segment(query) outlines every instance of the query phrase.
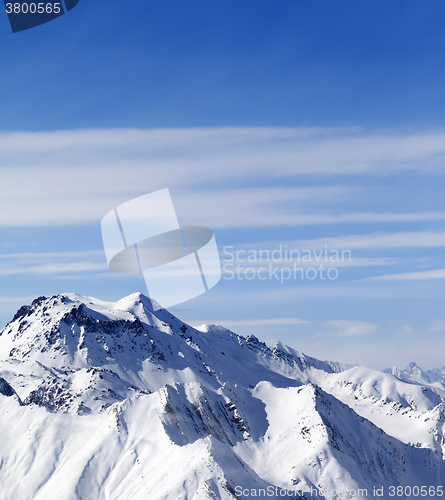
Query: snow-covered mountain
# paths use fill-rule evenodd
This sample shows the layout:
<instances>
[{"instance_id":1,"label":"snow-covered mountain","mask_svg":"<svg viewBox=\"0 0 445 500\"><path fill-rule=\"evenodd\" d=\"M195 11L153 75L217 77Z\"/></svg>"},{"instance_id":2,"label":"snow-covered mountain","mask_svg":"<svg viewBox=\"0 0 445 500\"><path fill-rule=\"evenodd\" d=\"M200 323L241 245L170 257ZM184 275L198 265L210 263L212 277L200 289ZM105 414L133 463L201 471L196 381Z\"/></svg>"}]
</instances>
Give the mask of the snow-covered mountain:
<instances>
[{"instance_id":1,"label":"snow-covered mountain","mask_svg":"<svg viewBox=\"0 0 445 500\"><path fill-rule=\"evenodd\" d=\"M113 304L74 294L43 297L20 309L10 323L0 332L0 500L226 499L255 497L283 498L284 488L296 498L352 499L357 498L381 498L373 488L384 488L384 498L390 498L390 486L441 486L445 480L444 457L445 390L439 385L414 381L361 367L316 360L279 343L271 348L253 336L245 338L219 326L209 325L194 329L137 292Z\"/></svg>"},{"instance_id":2,"label":"snow-covered mountain","mask_svg":"<svg viewBox=\"0 0 445 500\"><path fill-rule=\"evenodd\" d=\"M431 370L422 370L415 362L411 362L404 371L395 367L386 369L383 372L392 374L403 380L408 381L418 382L422 384L435 385L440 388L445 388L445 366L441 368L435 368Z\"/></svg>"}]
</instances>

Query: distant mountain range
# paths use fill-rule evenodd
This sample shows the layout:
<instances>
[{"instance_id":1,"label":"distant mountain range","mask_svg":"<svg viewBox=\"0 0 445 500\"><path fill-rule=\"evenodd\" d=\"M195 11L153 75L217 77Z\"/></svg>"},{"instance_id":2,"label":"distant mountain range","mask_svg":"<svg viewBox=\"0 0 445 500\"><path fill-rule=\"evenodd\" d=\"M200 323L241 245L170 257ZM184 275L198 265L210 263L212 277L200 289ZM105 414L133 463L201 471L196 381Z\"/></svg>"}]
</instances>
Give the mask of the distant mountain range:
<instances>
[{"instance_id":1,"label":"distant mountain range","mask_svg":"<svg viewBox=\"0 0 445 500\"><path fill-rule=\"evenodd\" d=\"M292 498L343 499L368 498L391 498L391 487L440 487L444 482L445 369L424 372L413 363L404 371L393 369L385 373L362 367L317 360L279 343L271 348L253 336L244 337L220 326L210 325L192 328L138 292L114 303L70 293L40 298L18 310L12 321L0 332L0 500L97 500L226 499L259 497L282 498L284 489Z\"/></svg>"},{"instance_id":2,"label":"distant mountain range","mask_svg":"<svg viewBox=\"0 0 445 500\"><path fill-rule=\"evenodd\" d=\"M421 384L439 384L445 391L445 366L441 368L435 368L431 370L423 371L415 362L411 362L404 371L394 367L390 369L385 369L384 372L394 375L403 380L417 382Z\"/></svg>"}]
</instances>

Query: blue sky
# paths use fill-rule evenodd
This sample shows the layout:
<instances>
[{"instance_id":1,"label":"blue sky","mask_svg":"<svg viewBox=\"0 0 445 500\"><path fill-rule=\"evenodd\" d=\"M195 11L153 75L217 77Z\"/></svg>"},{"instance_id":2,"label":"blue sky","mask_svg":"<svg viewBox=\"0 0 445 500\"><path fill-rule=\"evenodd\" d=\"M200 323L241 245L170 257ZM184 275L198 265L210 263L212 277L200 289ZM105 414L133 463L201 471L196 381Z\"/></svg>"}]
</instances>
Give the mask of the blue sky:
<instances>
[{"instance_id":1,"label":"blue sky","mask_svg":"<svg viewBox=\"0 0 445 500\"><path fill-rule=\"evenodd\" d=\"M113 207L139 195L169 187L181 224L206 225L214 230L220 250L271 251L285 245L295 250L350 249L353 262L342 263L337 280L230 280L228 273L211 292L175 308L178 316L191 323L220 322L241 333L254 334L268 342L280 340L313 356L381 368L415 360L427 368L443 365L445 209L443 199L445 157L443 4L427 1L279 1L182 1L82 2L67 15L32 30L12 35L4 10L0 16L0 324L6 323L20 305L39 295L73 291L113 301L144 287L142 277L118 276L107 269L102 248L99 220Z\"/></svg>"},{"instance_id":2,"label":"blue sky","mask_svg":"<svg viewBox=\"0 0 445 500\"><path fill-rule=\"evenodd\" d=\"M0 40L2 72L0 87L3 97L0 126L4 129L34 130L82 127L130 127L247 125L324 126L442 126L444 73L443 61L444 39L442 24L445 8L441 2L409 0L320 1L282 0L275 2L268 0L167 1L135 0L131 2L98 0L91 2L82 1L69 14L32 30L12 35L5 12L1 14Z\"/></svg>"}]
</instances>

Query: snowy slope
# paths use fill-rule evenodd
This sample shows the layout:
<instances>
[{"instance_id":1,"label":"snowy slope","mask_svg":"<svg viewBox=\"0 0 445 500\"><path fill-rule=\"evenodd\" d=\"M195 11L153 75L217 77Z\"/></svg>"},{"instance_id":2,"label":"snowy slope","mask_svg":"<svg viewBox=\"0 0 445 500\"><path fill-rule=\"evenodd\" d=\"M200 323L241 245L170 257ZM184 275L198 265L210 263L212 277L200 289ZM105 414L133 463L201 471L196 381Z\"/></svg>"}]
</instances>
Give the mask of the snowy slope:
<instances>
[{"instance_id":1,"label":"snowy slope","mask_svg":"<svg viewBox=\"0 0 445 500\"><path fill-rule=\"evenodd\" d=\"M274 492L267 498L280 498L280 488L304 491L323 489L321 498L357 498L353 492L364 487L373 499L373 486L410 485L439 485L443 483L445 392L440 386L408 380L366 368L316 360L279 343L271 348L252 336L245 338L219 326L207 325L197 329L185 324L138 292L113 304L74 294L38 298L31 306L23 306L0 334L0 500L61 499L217 499L250 498L256 492Z\"/></svg>"}]
</instances>

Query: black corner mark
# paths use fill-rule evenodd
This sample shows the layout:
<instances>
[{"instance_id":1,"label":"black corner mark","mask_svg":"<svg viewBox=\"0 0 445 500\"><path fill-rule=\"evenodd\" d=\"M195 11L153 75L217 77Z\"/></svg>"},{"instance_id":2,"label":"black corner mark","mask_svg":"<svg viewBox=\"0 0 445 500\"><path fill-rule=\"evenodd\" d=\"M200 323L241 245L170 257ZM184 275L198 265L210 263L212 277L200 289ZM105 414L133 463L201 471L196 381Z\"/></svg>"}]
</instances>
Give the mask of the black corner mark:
<instances>
[{"instance_id":1,"label":"black corner mark","mask_svg":"<svg viewBox=\"0 0 445 500\"><path fill-rule=\"evenodd\" d=\"M65 4L67 12L74 8L79 2L79 0L65 0Z\"/></svg>"},{"instance_id":2,"label":"black corner mark","mask_svg":"<svg viewBox=\"0 0 445 500\"><path fill-rule=\"evenodd\" d=\"M80 0L21 0L17 1L11 0L4 0L5 9L8 15L12 30L14 33L26 30L53 20L63 15L68 11L75 7Z\"/></svg>"},{"instance_id":3,"label":"black corner mark","mask_svg":"<svg viewBox=\"0 0 445 500\"><path fill-rule=\"evenodd\" d=\"M64 8L61 0L46 0L42 1L26 0L17 1L11 0L4 0L6 11L8 15L12 30L14 33L26 30L45 23L64 15Z\"/></svg>"}]
</instances>

